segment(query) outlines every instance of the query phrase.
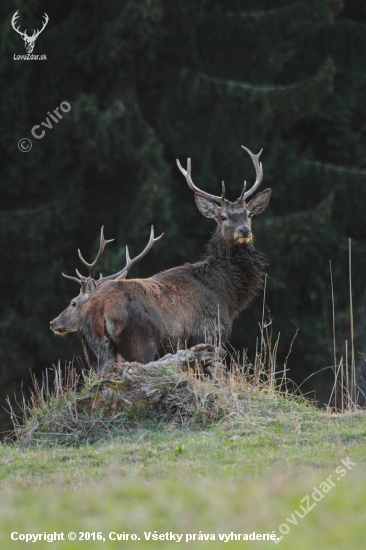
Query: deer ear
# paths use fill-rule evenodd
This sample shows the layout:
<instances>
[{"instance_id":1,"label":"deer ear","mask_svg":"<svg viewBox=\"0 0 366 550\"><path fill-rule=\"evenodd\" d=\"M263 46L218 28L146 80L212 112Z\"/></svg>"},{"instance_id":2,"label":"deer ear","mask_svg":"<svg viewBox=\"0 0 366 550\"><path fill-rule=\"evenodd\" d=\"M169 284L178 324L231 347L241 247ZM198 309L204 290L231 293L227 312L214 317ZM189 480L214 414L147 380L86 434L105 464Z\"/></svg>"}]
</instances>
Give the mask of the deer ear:
<instances>
[{"instance_id":1,"label":"deer ear","mask_svg":"<svg viewBox=\"0 0 366 550\"><path fill-rule=\"evenodd\" d=\"M88 277L88 279L84 282L82 287L84 292L88 297L95 291L96 287L96 283L94 279L90 277Z\"/></svg>"},{"instance_id":2,"label":"deer ear","mask_svg":"<svg viewBox=\"0 0 366 550\"><path fill-rule=\"evenodd\" d=\"M205 217L212 218L217 218L220 213L221 209L215 203L208 199L197 194L195 194L195 201L198 209Z\"/></svg>"},{"instance_id":3,"label":"deer ear","mask_svg":"<svg viewBox=\"0 0 366 550\"><path fill-rule=\"evenodd\" d=\"M256 215L260 214L264 211L267 206L270 199L271 193L271 189L266 189L260 193L255 196L246 206L247 210L249 210L252 215Z\"/></svg>"}]
</instances>

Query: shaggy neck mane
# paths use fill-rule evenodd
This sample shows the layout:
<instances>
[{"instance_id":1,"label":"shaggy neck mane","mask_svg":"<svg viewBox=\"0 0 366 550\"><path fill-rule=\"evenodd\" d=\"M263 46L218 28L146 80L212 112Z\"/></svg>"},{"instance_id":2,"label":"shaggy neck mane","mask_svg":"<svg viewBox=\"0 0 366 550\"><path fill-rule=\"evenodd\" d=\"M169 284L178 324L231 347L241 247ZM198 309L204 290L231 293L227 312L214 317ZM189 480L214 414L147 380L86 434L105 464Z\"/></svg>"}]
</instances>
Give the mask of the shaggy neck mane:
<instances>
[{"instance_id":1,"label":"shaggy neck mane","mask_svg":"<svg viewBox=\"0 0 366 550\"><path fill-rule=\"evenodd\" d=\"M228 305L231 316L235 317L239 313L259 294L263 287L263 281L266 264L264 257L254 249L252 243L239 247L233 248L227 245L220 233L218 228L206 247L207 251L204 260L200 265L201 275L207 285L218 290L218 292Z\"/></svg>"}]
</instances>

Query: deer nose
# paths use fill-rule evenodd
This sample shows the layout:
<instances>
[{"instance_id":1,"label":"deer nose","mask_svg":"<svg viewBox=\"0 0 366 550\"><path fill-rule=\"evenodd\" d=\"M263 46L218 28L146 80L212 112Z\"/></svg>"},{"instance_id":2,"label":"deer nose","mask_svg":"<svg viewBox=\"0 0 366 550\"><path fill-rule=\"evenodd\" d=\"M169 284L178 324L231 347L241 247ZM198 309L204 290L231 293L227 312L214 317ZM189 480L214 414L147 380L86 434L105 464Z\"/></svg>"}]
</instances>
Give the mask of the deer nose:
<instances>
[{"instance_id":1,"label":"deer nose","mask_svg":"<svg viewBox=\"0 0 366 550\"><path fill-rule=\"evenodd\" d=\"M249 237L251 233L251 232L250 228L246 226L243 226L238 228L238 233L243 237Z\"/></svg>"}]
</instances>

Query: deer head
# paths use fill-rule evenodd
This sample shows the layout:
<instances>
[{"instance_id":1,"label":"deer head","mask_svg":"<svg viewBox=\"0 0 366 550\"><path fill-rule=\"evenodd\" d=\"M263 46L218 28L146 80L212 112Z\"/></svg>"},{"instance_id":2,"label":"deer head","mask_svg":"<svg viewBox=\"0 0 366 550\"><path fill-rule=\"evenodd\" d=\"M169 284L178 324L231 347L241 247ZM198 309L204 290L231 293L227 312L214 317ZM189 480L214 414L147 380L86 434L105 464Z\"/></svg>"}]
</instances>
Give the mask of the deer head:
<instances>
[{"instance_id":1,"label":"deer head","mask_svg":"<svg viewBox=\"0 0 366 550\"><path fill-rule=\"evenodd\" d=\"M72 299L69 305L58 317L51 321L50 327L53 332L58 335L63 335L69 332L75 332L78 327L79 313L83 305L103 282L113 280L115 281L125 279L132 266L145 256L155 243L160 240L163 234L154 239L154 228L152 225L149 241L146 247L139 255L131 260L128 249L126 245L126 264L124 268L116 273L103 278L101 273L99 279L95 280L95 268L104 251L106 245L115 239L107 240L104 239L104 227L101 228L100 244L98 253L94 261L90 264L85 261L81 254L80 250L78 250L79 257L81 261L87 268L89 272L88 277L82 276L76 268L77 277L68 276L62 273L63 276L80 284L80 290L79 295Z\"/></svg>"},{"instance_id":2,"label":"deer head","mask_svg":"<svg viewBox=\"0 0 366 550\"><path fill-rule=\"evenodd\" d=\"M44 29L48 23L49 19L48 15L45 13L43 17L45 18L41 29L33 32L33 35L29 37L27 34L27 28L23 33L15 26L17 18L19 17L17 10L12 19L11 24L13 28L22 38L25 42L25 48L27 53L32 53L34 48L35 42L39 35Z\"/></svg>"},{"instance_id":3,"label":"deer head","mask_svg":"<svg viewBox=\"0 0 366 550\"><path fill-rule=\"evenodd\" d=\"M225 198L226 192L224 182L222 182L222 192L221 196L215 196L205 192L196 187L193 182L191 176L191 158L187 159L187 170L184 170L177 158L177 166L185 177L189 187L195 194L196 205L201 213L208 218L214 218L218 224L222 236L226 243L231 247L241 247L247 245L252 241L253 237L251 226L251 218L255 215L262 213L267 206L271 195L271 189L267 189L260 193L247 204L246 199L252 195L259 186L263 178L263 170L262 165L259 161L262 149L257 155L253 154L250 150L243 146L242 147L252 159L256 172L256 180L253 186L246 192L246 181L243 190L239 198L234 202L230 202Z\"/></svg>"}]
</instances>

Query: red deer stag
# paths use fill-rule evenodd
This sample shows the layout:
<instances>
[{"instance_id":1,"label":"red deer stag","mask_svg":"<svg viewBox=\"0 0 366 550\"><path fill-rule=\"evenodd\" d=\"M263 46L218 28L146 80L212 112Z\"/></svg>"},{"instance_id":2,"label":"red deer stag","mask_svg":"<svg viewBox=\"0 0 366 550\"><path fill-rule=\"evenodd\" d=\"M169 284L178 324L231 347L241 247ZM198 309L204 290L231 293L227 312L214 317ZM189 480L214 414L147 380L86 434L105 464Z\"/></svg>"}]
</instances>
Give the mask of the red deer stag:
<instances>
[{"instance_id":1,"label":"red deer stag","mask_svg":"<svg viewBox=\"0 0 366 550\"><path fill-rule=\"evenodd\" d=\"M79 321L83 307L87 301L93 294L101 284L107 281L121 281L126 278L129 270L136 263L143 258L157 241L160 240L163 234L154 239L154 228L152 225L149 241L146 247L139 255L131 260L128 249L126 245L126 264L124 268L115 274L103 277L101 273L99 279L95 280L95 268L104 251L106 245L115 239L107 240L104 239L104 227L101 228L100 244L98 253L94 261L90 264L85 261L81 254L80 250L78 250L79 258L89 271L89 277L82 276L77 269L76 271L78 278L62 274L66 278L70 279L80 284L80 292L78 296L71 300L69 305L58 317L51 321L50 326L51 330L57 335L64 335L70 332L78 332L82 340L86 359L90 367L98 371L100 362L88 345L88 339L84 338L84 334L79 331Z\"/></svg>"},{"instance_id":2,"label":"red deer stag","mask_svg":"<svg viewBox=\"0 0 366 550\"><path fill-rule=\"evenodd\" d=\"M81 308L78 318L78 331L82 339L91 365L98 369L107 369L119 354L127 361L149 362L181 345L190 347L203 342L213 343L220 338L222 343L228 339L233 321L242 310L249 305L262 288L265 263L261 255L254 248L252 240L251 218L263 212L269 202L271 190L267 189L255 196L250 202L246 203L246 199L253 194L263 180L263 171L259 158L262 151L256 156L243 146L251 158L256 171L256 181L250 190L246 191L246 183L240 196L234 203L226 200L224 184L221 196L215 196L202 191L194 185L191 176L191 163L189 158L186 170L176 161L195 197L197 207L204 216L214 218L218 226L207 246L207 253L202 261L170 269L146 279L119 280L115 277L101 284Z\"/></svg>"}]
</instances>

